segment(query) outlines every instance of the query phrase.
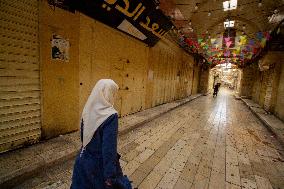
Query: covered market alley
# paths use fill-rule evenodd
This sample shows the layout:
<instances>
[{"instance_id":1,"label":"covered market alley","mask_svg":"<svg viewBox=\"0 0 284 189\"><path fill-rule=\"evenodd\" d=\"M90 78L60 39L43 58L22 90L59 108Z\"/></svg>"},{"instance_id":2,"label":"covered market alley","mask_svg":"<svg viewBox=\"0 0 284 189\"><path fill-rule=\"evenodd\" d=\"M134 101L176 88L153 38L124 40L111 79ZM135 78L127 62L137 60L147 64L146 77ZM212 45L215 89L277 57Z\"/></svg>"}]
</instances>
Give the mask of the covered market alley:
<instances>
[{"instance_id":1,"label":"covered market alley","mask_svg":"<svg viewBox=\"0 0 284 189\"><path fill-rule=\"evenodd\" d=\"M118 152L121 156L120 162L123 172L133 183L133 188L148 189L284 189L284 16L284 0L278 0L120 0L0 0L0 160L0 188L70 188L75 158L81 147L79 123L83 109L90 94L96 83L101 79L112 79L119 87L113 109L118 111Z\"/></svg>"}]
</instances>

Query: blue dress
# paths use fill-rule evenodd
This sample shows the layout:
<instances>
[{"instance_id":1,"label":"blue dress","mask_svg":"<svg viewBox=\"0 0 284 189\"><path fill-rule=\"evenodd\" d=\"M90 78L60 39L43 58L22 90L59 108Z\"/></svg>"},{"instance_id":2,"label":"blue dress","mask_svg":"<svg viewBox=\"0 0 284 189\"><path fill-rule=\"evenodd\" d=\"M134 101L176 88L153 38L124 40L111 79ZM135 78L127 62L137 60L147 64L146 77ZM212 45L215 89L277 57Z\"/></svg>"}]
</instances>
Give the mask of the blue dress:
<instances>
[{"instance_id":1,"label":"blue dress","mask_svg":"<svg viewBox=\"0 0 284 189\"><path fill-rule=\"evenodd\" d=\"M106 120L101 125L96 131L90 143L86 146L84 151L77 155L74 166L72 180L71 189L113 189L113 187L105 185L105 181L122 175L122 171L119 162L119 157L120 157L117 153L117 147L118 125L118 114L113 114ZM81 139L82 141L83 125L83 120L81 126Z\"/></svg>"}]
</instances>

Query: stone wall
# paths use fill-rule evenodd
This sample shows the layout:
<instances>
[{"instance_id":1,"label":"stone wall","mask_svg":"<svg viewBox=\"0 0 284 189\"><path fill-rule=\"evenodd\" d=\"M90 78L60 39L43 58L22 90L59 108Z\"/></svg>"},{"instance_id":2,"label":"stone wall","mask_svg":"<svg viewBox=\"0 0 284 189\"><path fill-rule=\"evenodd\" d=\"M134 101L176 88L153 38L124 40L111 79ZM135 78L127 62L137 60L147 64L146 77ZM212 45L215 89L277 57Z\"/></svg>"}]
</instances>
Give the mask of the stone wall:
<instances>
[{"instance_id":1,"label":"stone wall","mask_svg":"<svg viewBox=\"0 0 284 189\"><path fill-rule=\"evenodd\" d=\"M240 81L240 85L239 89L240 93L239 94L240 96L244 96L248 98L250 98L252 97L253 83L254 85L255 70L256 70L254 65L252 65L247 67L241 71L242 73L242 77Z\"/></svg>"},{"instance_id":2,"label":"stone wall","mask_svg":"<svg viewBox=\"0 0 284 189\"><path fill-rule=\"evenodd\" d=\"M165 39L159 41L155 46L149 49L148 66L147 71L146 102L146 107L149 108L161 104L186 97L197 92L195 83L199 80L198 75L199 69L198 65L194 70L194 61L193 57L187 54L181 49L173 43Z\"/></svg>"},{"instance_id":3,"label":"stone wall","mask_svg":"<svg viewBox=\"0 0 284 189\"><path fill-rule=\"evenodd\" d=\"M277 79L276 78L276 83L278 83L278 88L276 84L277 93L275 90L275 92L272 96L274 97L272 101L273 107L275 111L274 111L277 116L284 121L284 63L283 59L281 59L281 63L279 63L279 67L281 68L277 69L278 74L276 74L280 77Z\"/></svg>"},{"instance_id":4,"label":"stone wall","mask_svg":"<svg viewBox=\"0 0 284 189\"><path fill-rule=\"evenodd\" d=\"M42 98L41 102L42 120L41 128L42 132L42 138L49 138L73 131L78 129L79 122L78 118L79 112L78 102L79 98L78 64L79 60L79 13L74 14L59 8L52 9L46 1L40 1L40 8L39 21L40 25L39 29L40 51L40 62L41 84L41 90ZM69 53L69 61L65 60L52 58L52 41L55 35L56 38L61 38L61 40L68 41L70 45L68 49Z\"/></svg>"},{"instance_id":5,"label":"stone wall","mask_svg":"<svg viewBox=\"0 0 284 189\"><path fill-rule=\"evenodd\" d=\"M102 78L110 78L117 82L120 88L117 100L115 106L121 116L130 114L168 102L186 97L197 92L197 84L199 80L199 67L194 67L194 60L192 56L188 54L174 43L166 39L160 40L155 46L150 48L142 42L109 27L80 13L80 31L79 72L80 88L79 103L81 111L90 92L97 81Z\"/></svg>"},{"instance_id":6,"label":"stone wall","mask_svg":"<svg viewBox=\"0 0 284 189\"><path fill-rule=\"evenodd\" d=\"M250 66L243 69L242 74L240 93L242 96L246 96L251 98L262 107L267 111L273 113L281 119L284 120L284 65L283 67L284 60L284 56L282 52L277 52L269 52L261 59L260 64L254 64Z\"/></svg>"}]
</instances>

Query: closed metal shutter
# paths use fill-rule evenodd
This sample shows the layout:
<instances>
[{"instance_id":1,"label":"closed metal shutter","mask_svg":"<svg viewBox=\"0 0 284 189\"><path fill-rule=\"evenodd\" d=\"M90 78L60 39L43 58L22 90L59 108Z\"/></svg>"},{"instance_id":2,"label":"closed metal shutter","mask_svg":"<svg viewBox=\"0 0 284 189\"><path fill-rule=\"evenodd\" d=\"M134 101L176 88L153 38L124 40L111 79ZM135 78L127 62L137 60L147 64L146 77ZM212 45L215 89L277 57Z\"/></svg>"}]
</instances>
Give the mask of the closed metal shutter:
<instances>
[{"instance_id":1,"label":"closed metal shutter","mask_svg":"<svg viewBox=\"0 0 284 189\"><path fill-rule=\"evenodd\" d=\"M41 132L40 86L39 55L38 26L38 20L39 8L37 0L0 0L0 153L26 144L30 144L39 140Z\"/></svg>"}]
</instances>

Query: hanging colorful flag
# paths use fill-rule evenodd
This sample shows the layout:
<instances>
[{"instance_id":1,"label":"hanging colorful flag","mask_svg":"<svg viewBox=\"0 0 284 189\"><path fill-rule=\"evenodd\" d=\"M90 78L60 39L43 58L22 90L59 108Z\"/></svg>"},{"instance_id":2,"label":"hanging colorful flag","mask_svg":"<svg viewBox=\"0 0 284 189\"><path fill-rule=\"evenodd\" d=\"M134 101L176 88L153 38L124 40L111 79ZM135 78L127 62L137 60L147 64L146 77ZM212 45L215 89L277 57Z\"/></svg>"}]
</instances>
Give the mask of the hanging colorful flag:
<instances>
[{"instance_id":1,"label":"hanging colorful flag","mask_svg":"<svg viewBox=\"0 0 284 189\"><path fill-rule=\"evenodd\" d=\"M212 38L211 41L211 45L214 45L216 40L216 38Z\"/></svg>"},{"instance_id":2,"label":"hanging colorful flag","mask_svg":"<svg viewBox=\"0 0 284 189\"><path fill-rule=\"evenodd\" d=\"M231 28L230 29L226 29L224 33L223 34L223 47L226 47L226 42L231 41L230 47L228 48L232 48L236 45L235 44L236 30Z\"/></svg>"},{"instance_id":3,"label":"hanging colorful flag","mask_svg":"<svg viewBox=\"0 0 284 189\"><path fill-rule=\"evenodd\" d=\"M249 45L253 46L255 43L253 39L250 39L249 41Z\"/></svg>"},{"instance_id":4,"label":"hanging colorful flag","mask_svg":"<svg viewBox=\"0 0 284 189\"><path fill-rule=\"evenodd\" d=\"M250 54L249 52L247 58L250 59L251 59L253 55L254 54L250 52Z\"/></svg>"},{"instance_id":5,"label":"hanging colorful flag","mask_svg":"<svg viewBox=\"0 0 284 189\"><path fill-rule=\"evenodd\" d=\"M263 37L263 33L261 32L257 32L256 35L256 37L260 42Z\"/></svg>"},{"instance_id":6,"label":"hanging colorful flag","mask_svg":"<svg viewBox=\"0 0 284 189\"><path fill-rule=\"evenodd\" d=\"M262 38L261 43L261 47L264 48L266 44L266 38Z\"/></svg>"},{"instance_id":7,"label":"hanging colorful flag","mask_svg":"<svg viewBox=\"0 0 284 189\"><path fill-rule=\"evenodd\" d=\"M251 51L252 49L250 45L247 45L246 48L247 51Z\"/></svg>"},{"instance_id":8,"label":"hanging colorful flag","mask_svg":"<svg viewBox=\"0 0 284 189\"><path fill-rule=\"evenodd\" d=\"M214 43L215 45L220 44L222 40L219 38L217 38Z\"/></svg>"},{"instance_id":9,"label":"hanging colorful flag","mask_svg":"<svg viewBox=\"0 0 284 189\"><path fill-rule=\"evenodd\" d=\"M230 51L228 50L224 52L224 56L227 57L231 56L230 55Z\"/></svg>"},{"instance_id":10,"label":"hanging colorful flag","mask_svg":"<svg viewBox=\"0 0 284 189\"><path fill-rule=\"evenodd\" d=\"M247 37L245 36L240 36L240 45L245 45L247 42Z\"/></svg>"},{"instance_id":11,"label":"hanging colorful flag","mask_svg":"<svg viewBox=\"0 0 284 189\"><path fill-rule=\"evenodd\" d=\"M271 37L269 32L265 32L265 34L266 40L270 40Z\"/></svg>"},{"instance_id":12,"label":"hanging colorful flag","mask_svg":"<svg viewBox=\"0 0 284 189\"><path fill-rule=\"evenodd\" d=\"M225 42L226 42L230 41L230 37L226 37L224 38Z\"/></svg>"},{"instance_id":13,"label":"hanging colorful flag","mask_svg":"<svg viewBox=\"0 0 284 189\"><path fill-rule=\"evenodd\" d=\"M226 47L229 48L230 48L230 47L232 43L232 41L226 41Z\"/></svg>"},{"instance_id":14,"label":"hanging colorful flag","mask_svg":"<svg viewBox=\"0 0 284 189\"><path fill-rule=\"evenodd\" d=\"M236 48L236 53L239 54L240 54L241 48L239 47Z\"/></svg>"},{"instance_id":15,"label":"hanging colorful flag","mask_svg":"<svg viewBox=\"0 0 284 189\"><path fill-rule=\"evenodd\" d=\"M257 54L258 50L259 49L255 47L254 49L253 47L253 54Z\"/></svg>"},{"instance_id":16,"label":"hanging colorful flag","mask_svg":"<svg viewBox=\"0 0 284 189\"><path fill-rule=\"evenodd\" d=\"M239 46L240 44L240 36L236 36L235 41L235 46Z\"/></svg>"}]
</instances>

